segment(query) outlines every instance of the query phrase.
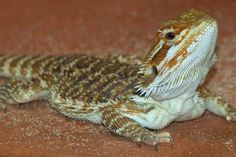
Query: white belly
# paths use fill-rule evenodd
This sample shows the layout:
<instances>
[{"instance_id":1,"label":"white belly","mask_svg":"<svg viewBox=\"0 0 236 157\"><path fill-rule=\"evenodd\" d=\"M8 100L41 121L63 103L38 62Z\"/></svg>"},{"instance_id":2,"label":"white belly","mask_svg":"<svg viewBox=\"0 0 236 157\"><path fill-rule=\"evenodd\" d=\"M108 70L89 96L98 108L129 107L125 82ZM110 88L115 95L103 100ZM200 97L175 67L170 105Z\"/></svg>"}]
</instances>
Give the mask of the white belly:
<instances>
[{"instance_id":1,"label":"white belly","mask_svg":"<svg viewBox=\"0 0 236 157\"><path fill-rule=\"evenodd\" d=\"M131 115L129 114L125 116L127 116L132 119L139 123L141 125L148 128L153 129L160 129L165 127L169 124L174 121L183 121L193 119L199 117L203 114L206 109L206 106L204 101L200 98L196 95L193 96L187 99L183 99L182 97L172 99L163 101L157 101L150 98L147 99L143 98L139 98L139 100L136 99L135 101L140 101L140 99L144 99L141 101L146 103L143 106L143 108L152 108L150 107L154 108L147 113L146 113Z\"/></svg>"}]
</instances>

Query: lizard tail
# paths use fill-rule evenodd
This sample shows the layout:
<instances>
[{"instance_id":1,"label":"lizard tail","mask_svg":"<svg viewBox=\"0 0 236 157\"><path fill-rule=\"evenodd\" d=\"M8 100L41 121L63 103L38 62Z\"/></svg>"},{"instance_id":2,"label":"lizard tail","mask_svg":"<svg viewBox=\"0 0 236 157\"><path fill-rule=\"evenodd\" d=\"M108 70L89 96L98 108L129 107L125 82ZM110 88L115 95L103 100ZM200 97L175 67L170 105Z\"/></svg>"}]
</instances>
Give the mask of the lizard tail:
<instances>
[{"instance_id":1,"label":"lizard tail","mask_svg":"<svg viewBox=\"0 0 236 157\"><path fill-rule=\"evenodd\" d=\"M23 78L28 79L38 77L41 69L42 69L43 63L47 60L51 58L50 56L39 56L33 55L29 56L23 55L0 55L0 75L1 77L14 78Z\"/></svg>"}]
</instances>

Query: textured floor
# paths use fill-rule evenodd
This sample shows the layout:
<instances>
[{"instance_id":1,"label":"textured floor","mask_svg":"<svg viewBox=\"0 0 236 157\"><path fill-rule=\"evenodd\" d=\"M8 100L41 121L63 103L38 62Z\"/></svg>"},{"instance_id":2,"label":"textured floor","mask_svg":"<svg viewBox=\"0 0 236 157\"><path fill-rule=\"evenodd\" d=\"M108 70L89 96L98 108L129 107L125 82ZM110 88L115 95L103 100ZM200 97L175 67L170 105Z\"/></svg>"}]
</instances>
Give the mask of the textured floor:
<instances>
[{"instance_id":1,"label":"textured floor","mask_svg":"<svg viewBox=\"0 0 236 157\"><path fill-rule=\"evenodd\" d=\"M217 46L217 51L219 58L217 65L211 71L207 80L207 86L227 100L236 107L236 28L236 2L232 0L225 1L221 0L195 0L190 1L172 0L129 0L125 1L117 0L100 0L102 1L82 0L42 0L38 1L34 0L14 0L8 1L4 0L0 0L0 53L23 54L64 54L85 53L95 55L102 55L115 53L132 54L144 56L151 44L152 39L157 29L163 20L176 16L179 12L191 8L199 8L210 12L217 20L220 27L219 38ZM9 111L5 114L0 112L0 157L6 156L11 157L20 156L24 157L31 156L41 156L46 157L51 156L68 157L83 156L111 156L115 157L134 156L142 156L181 157L185 156L194 157L236 157L236 122L226 122L223 118L217 117L210 113L206 113L202 118L192 121L181 123L175 123L163 130L170 131L174 139L174 144L173 148L169 145L161 145L157 152L151 147L144 145L139 148L137 144L127 139L111 134L101 126L90 124L83 122L75 122L60 115L54 110L49 108L46 102L36 102L18 107L14 106L9 106Z\"/></svg>"}]
</instances>

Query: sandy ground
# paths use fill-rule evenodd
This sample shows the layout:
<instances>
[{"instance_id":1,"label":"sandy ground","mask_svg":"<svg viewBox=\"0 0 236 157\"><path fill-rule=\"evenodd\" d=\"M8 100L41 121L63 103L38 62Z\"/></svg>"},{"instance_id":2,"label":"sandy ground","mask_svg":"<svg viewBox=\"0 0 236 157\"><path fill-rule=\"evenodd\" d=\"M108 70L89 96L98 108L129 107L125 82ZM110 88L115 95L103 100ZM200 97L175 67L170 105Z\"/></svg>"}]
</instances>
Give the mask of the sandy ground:
<instances>
[{"instance_id":1,"label":"sandy ground","mask_svg":"<svg viewBox=\"0 0 236 157\"><path fill-rule=\"evenodd\" d=\"M198 8L210 12L217 20L220 26L219 39L217 45L217 53L219 57L218 63L211 71L207 80L207 86L220 95L230 103L236 107L236 52L235 54L236 46L236 1L210 0L206 1L200 0L185 1L169 0L129 0L125 1L117 0L86 1L78 0L59 0L55 1L51 0L23 0L19 1L15 0L8 1L4 0L0 0L0 53L19 54L67 54L84 53L93 55L120 54L132 54L140 56L144 56L150 46L156 30L164 20L175 17L179 13L184 10L191 8ZM143 145L140 147L135 143L125 138L114 135L101 126L79 121L75 121L65 118L49 107L46 102L34 102L34 103L22 105L19 107L10 105L7 113L0 113L0 157L13 157L20 156L24 157L33 156L40 156L44 157L55 156L63 157L84 156L110 156L117 157L132 156L139 157L143 156L180 157L186 156L193 157L236 157L236 122L228 122L221 118L206 112L202 118L182 123L175 123L164 129L172 134L174 141L173 149L170 145L159 145L157 153L153 147Z\"/></svg>"}]
</instances>

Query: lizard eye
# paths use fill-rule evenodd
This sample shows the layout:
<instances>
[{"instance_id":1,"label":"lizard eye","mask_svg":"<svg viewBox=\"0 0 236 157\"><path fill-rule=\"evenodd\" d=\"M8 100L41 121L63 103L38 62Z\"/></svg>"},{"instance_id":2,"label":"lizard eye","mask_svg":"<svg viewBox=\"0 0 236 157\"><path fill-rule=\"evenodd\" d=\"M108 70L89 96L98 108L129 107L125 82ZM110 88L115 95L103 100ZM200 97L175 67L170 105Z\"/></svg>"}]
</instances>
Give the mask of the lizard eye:
<instances>
[{"instance_id":1,"label":"lizard eye","mask_svg":"<svg viewBox=\"0 0 236 157\"><path fill-rule=\"evenodd\" d=\"M175 37L176 36L174 32L168 32L167 34L166 32L165 38L169 40L173 40Z\"/></svg>"}]
</instances>

